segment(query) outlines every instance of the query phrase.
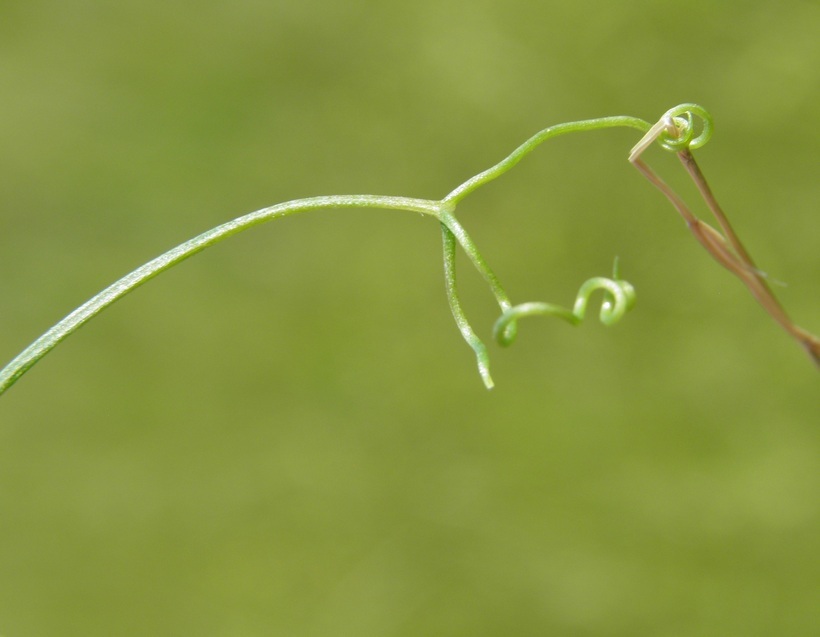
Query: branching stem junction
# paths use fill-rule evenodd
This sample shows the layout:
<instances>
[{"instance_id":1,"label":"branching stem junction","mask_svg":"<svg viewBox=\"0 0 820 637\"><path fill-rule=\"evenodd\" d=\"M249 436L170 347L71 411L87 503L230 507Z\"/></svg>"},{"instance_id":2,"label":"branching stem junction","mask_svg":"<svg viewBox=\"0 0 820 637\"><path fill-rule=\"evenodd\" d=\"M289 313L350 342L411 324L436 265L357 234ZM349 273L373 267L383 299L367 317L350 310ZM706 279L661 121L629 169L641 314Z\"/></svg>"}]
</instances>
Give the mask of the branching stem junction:
<instances>
[{"instance_id":1,"label":"branching stem junction","mask_svg":"<svg viewBox=\"0 0 820 637\"><path fill-rule=\"evenodd\" d=\"M497 277L455 215L456 205L476 189L505 173L544 141L568 133L622 127L635 129L645 134L629 154L629 160L672 204L683 218L693 235L712 257L741 280L767 312L794 338L803 346L815 362L820 365L820 340L793 323L776 299L763 274L752 261L716 200L691 152L705 144L712 135L712 117L697 104L682 104L669 110L653 125L639 118L624 116L607 117L560 124L546 128L533 136L498 163L464 182L440 200L371 195L332 195L290 201L252 212L204 232L148 262L115 282L62 319L26 348L0 371L0 395L56 345L104 309L150 279L200 251L246 229L271 220L317 209L362 207L412 211L435 217L441 225L444 257L445 287L451 310L462 336L475 353L480 375L487 389L493 387L487 348L468 322L458 294L456 272L456 250L459 245L486 281L502 312L493 329L493 336L500 345L509 345L515 339L518 319L535 315L551 315L577 325L584 317L591 295L598 290L604 291L599 320L608 325L617 322L635 303L634 287L619 277L617 264L612 278L593 277L582 285L572 309L541 302L530 302L514 305ZM643 153L656 142L665 150L676 153L717 221L722 233L696 217L677 194L643 160ZM700 123L696 135L696 118Z\"/></svg>"}]
</instances>

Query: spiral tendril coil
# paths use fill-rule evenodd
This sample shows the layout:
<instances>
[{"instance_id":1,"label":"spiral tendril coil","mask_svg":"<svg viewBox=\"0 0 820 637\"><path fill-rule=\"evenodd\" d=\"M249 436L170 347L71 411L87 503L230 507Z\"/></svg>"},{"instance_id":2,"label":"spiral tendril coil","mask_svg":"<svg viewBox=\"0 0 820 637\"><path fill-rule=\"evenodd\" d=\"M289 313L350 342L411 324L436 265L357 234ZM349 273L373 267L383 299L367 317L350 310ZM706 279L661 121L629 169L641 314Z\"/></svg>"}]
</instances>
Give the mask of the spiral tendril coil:
<instances>
[{"instance_id":1,"label":"spiral tendril coil","mask_svg":"<svg viewBox=\"0 0 820 637\"><path fill-rule=\"evenodd\" d=\"M500 346L510 346L515 339L515 329L518 319L528 316L542 315L560 318L574 325L580 324L584 319L592 294L599 290L603 290L604 294L598 319L607 327L617 322L634 306L636 294L633 286L625 280L596 277L585 281L579 290L572 310L554 304L539 302L529 302L513 306L504 311L493 326L493 337Z\"/></svg>"}]
</instances>

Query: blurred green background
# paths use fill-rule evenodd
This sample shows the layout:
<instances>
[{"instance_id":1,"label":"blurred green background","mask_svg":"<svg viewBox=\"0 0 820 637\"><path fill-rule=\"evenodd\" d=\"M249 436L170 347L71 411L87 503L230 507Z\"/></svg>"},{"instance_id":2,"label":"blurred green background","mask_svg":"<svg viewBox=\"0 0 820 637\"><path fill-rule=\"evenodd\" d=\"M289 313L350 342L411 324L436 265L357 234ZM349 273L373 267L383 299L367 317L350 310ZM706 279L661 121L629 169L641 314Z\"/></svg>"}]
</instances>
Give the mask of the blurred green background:
<instances>
[{"instance_id":1,"label":"blurred green background","mask_svg":"<svg viewBox=\"0 0 820 637\"><path fill-rule=\"evenodd\" d=\"M446 306L437 224L416 214L367 210L312 213L253 229L186 262L115 305L61 345L0 400L0 632L4 637L146 635L381 637L430 635L728 637L815 635L819 624L818 371L740 285L701 250L670 206L625 160L638 134L619 129L556 139L459 206L459 216L515 299L570 303L583 279L609 273L614 255L640 295L637 309L612 329L591 321L576 329L547 318L524 321L511 350L490 346L496 390L486 392ZM0 14L0 360L9 360L59 318L130 269L211 226L268 204L318 194L369 193L438 198L548 124L625 113L652 121L679 102L698 101L716 117L716 137L697 155L717 195L760 266L789 285L776 291L798 324L820 331L817 182L820 8L816 2L543 2L516 0L394 2L3 0ZM466 312L485 338L497 313L485 284L460 260ZM704 213L674 158L652 149L650 161Z\"/></svg>"}]
</instances>

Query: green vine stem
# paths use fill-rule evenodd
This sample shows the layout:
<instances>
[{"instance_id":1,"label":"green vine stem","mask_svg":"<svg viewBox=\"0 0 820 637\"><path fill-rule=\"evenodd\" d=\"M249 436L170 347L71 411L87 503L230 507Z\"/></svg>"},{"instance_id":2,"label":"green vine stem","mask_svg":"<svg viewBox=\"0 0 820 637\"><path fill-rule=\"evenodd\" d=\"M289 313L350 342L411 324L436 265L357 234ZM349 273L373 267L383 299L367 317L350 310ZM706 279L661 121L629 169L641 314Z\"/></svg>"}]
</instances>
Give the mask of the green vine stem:
<instances>
[{"instance_id":1,"label":"green vine stem","mask_svg":"<svg viewBox=\"0 0 820 637\"><path fill-rule=\"evenodd\" d=\"M493 388L494 383L490 374L489 354L486 346L470 325L462 308L457 288L456 267L456 236L442 223L442 230L444 253L444 269L446 290L450 308L458 328L467 344L472 348L476 356L479 374L487 389Z\"/></svg>"},{"instance_id":2,"label":"green vine stem","mask_svg":"<svg viewBox=\"0 0 820 637\"><path fill-rule=\"evenodd\" d=\"M61 320L26 348L0 371L0 395L4 392L38 361L68 336L104 309L152 278L208 247L242 231L267 221L311 210L335 208L362 208L371 207L413 211L438 217L439 209L435 202L411 198L365 195L347 195L343 196L324 196L291 201L261 209L215 227L181 244L139 267L100 292Z\"/></svg>"},{"instance_id":3,"label":"green vine stem","mask_svg":"<svg viewBox=\"0 0 820 637\"><path fill-rule=\"evenodd\" d=\"M569 133L621 127L633 128L645 133L651 128L649 123L638 118L627 116L613 116L554 125L542 130L531 137L500 162L471 178L456 188L441 201L454 205L478 188L504 174L538 146L549 139Z\"/></svg>"},{"instance_id":4,"label":"green vine stem","mask_svg":"<svg viewBox=\"0 0 820 637\"><path fill-rule=\"evenodd\" d=\"M684 104L669 110L654 126L639 118L627 116L607 117L560 124L541 130L498 163L464 182L440 200L371 195L333 195L289 201L246 214L203 233L157 257L118 280L65 317L27 347L0 371L0 394L4 393L30 368L64 339L104 309L155 276L210 246L258 224L310 210L349 208L373 208L411 211L435 217L441 225L444 256L445 287L452 313L462 336L475 353L480 375L486 387L492 388L488 350L468 322L458 295L456 273L456 244L460 245L487 283L501 310L494 332L500 344L509 344L515 339L518 318L538 314L557 315L575 324L582 320L591 294L598 289L606 290L600 319L607 325L619 319L634 303L634 291L631 285L619 279L592 278L582 286L572 311L546 303L512 304L507 293L455 215L456 205L476 189L505 173L544 141L568 133L623 127L639 130L645 135L631 153L630 160L649 180L665 194L689 223L698 239L718 261L738 275L766 305L773 297L717 205L694 162L690 149L698 148L708 141L712 131L711 116L699 105ZM725 232L733 249L726 247L726 240L718 232L694 218L677 195L647 167L640 155L656 141L667 151L678 153ZM791 334L814 347L806 346L818 361L818 339L792 325ZM702 121L702 131L695 136L694 117ZM778 318L784 326L791 323L783 312Z\"/></svg>"}]
</instances>

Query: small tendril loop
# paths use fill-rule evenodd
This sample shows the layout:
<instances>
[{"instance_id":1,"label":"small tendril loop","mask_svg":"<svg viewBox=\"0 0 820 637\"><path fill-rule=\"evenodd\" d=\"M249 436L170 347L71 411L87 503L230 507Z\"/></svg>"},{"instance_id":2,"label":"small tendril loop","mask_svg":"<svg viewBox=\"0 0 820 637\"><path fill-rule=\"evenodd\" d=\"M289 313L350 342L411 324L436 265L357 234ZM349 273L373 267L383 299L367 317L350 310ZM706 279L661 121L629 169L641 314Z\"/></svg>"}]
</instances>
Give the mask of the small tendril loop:
<instances>
[{"instance_id":1,"label":"small tendril loop","mask_svg":"<svg viewBox=\"0 0 820 637\"><path fill-rule=\"evenodd\" d=\"M663 129L659 136L659 142L663 148L672 152L680 152L684 150L700 148L708 142L712 135L713 129L713 121L711 115L702 107L696 104L686 103L674 107L666 112L659 121L665 124ZM701 132L695 137L695 116L701 121Z\"/></svg>"},{"instance_id":2,"label":"small tendril loop","mask_svg":"<svg viewBox=\"0 0 820 637\"><path fill-rule=\"evenodd\" d=\"M674 152L679 152L688 148L694 137L694 123L691 113L687 112L682 116L671 116L666 113L661 120L664 124L663 128L659 134L658 141L664 149Z\"/></svg>"},{"instance_id":3,"label":"small tendril loop","mask_svg":"<svg viewBox=\"0 0 820 637\"><path fill-rule=\"evenodd\" d=\"M617 322L634 306L636 294L633 286L625 280L596 277L586 281L579 290L572 310L554 304L539 302L529 302L513 306L504 311L493 326L493 337L500 346L508 346L513 343L518 319L528 316L540 315L553 316L563 319L573 325L579 325L584 318L592 294L600 289L605 292L599 315L600 322L608 326Z\"/></svg>"},{"instance_id":4,"label":"small tendril loop","mask_svg":"<svg viewBox=\"0 0 820 637\"><path fill-rule=\"evenodd\" d=\"M631 284L623 280L617 280L599 277L587 280L580 289L572 312L579 320L583 320L591 296L596 290L601 289L605 292L598 319L605 325L609 326L619 321L634 305L636 296L634 288Z\"/></svg>"}]
</instances>

